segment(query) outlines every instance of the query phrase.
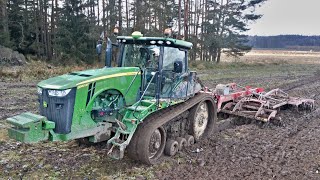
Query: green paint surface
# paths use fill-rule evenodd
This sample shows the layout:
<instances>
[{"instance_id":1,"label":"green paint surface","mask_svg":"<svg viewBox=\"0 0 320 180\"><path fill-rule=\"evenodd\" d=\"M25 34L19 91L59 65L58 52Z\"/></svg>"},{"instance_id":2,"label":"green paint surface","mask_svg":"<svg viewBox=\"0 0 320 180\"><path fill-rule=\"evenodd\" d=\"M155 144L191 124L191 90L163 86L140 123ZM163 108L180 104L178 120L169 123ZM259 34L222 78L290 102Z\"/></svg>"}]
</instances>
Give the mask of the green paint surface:
<instances>
[{"instance_id":1,"label":"green paint surface","mask_svg":"<svg viewBox=\"0 0 320 180\"><path fill-rule=\"evenodd\" d=\"M86 137L94 136L100 129L96 121L92 120L91 113L95 98L100 94L108 90L113 90L119 92L124 97L126 106L129 106L135 103L137 98L138 92L141 85L141 78L140 69L136 67L130 67L128 68L106 68L76 72L48 79L40 82L38 86L42 88L62 90L76 87L77 89L75 100L73 116L72 120L71 133L67 134L57 134L53 131L54 127L54 123L42 116L35 115L31 118L24 118L23 113L17 117L9 118L7 121L15 127L8 130L9 136L14 139L24 142L36 142L48 139L54 141L64 141ZM91 100L87 103L88 89L90 83L95 83L95 93L89 94ZM45 102L39 106L47 106L46 102ZM20 118L23 121L16 121ZM38 120L40 117L45 119Z\"/></svg>"},{"instance_id":2,"label":"green paint surface","mask_svg":"<svg viewBox=\"0 0 320 180\"><path fill-rule=\"evenodd\" d=\"M126 76L121 73L128 73L132 72L132 73L140 71L139 68L135 67L116 67L112 68L105 68L89 70L75 72L55 77L50 78L46 80L41 81L38 85L39 87L49 89L53 89L60 90L69 89L75 87L79 85L89 84L91 81L95 81L95 79L97 79L96 81L102 81L109 78L114 75L124 76Z\"/></svg>"}]
</instances>

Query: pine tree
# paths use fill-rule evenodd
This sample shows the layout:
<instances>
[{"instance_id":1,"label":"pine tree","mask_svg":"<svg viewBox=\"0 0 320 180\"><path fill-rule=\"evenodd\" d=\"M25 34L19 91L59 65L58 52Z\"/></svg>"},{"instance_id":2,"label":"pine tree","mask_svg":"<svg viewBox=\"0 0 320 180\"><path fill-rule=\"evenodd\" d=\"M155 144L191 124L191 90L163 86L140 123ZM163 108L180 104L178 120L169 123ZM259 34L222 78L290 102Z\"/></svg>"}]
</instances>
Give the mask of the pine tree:
<instances>
[{"instance_id":1,"label":"pine tree","mask_svg":"<svg viewBox=\"0 0 320 180\"><path fill-rule=\"evenodd\" d=\"M55 48L58 54L58 58L60 58L64 63L68 63L73 60L77 62L83 61L87 63L93 63L95 54L95 39L90 37L90 22L88 17L84 14L85 10L82 1L78 0L67 0L64 4L62 9L60 12L60 16L58 20L58 25L55 43L56 47Z\"/></svg>"},{"instance_id":2,"label":"pine tree","mask_svg":"<svg viewBox=\"0 0 320 180\"><path fill-rule=\"evenodd\" d=\"M209 55L206 59L210 61L220 62L221 55L223 48L226 54L236 56L243 55L246 51L250 50L250 46L247 45L247 37L243 33L249 30L247 26L249 22L255 21L262 17L261 15L255 13L255 8L265 2L267 0L244 0L240 1L230 0L215 0L208 2L208 14L207 19L205 23L205 29L207 33L204 35L206 38L204 43L209 51Z\"/></svg>"},{"instance_id":3,"label":"pine tree","mask_svg":"<svg viewBox=\"0 0 320 180\"><path fill-rule=\"evenodd\" d=\"M11 46L10 43L10 37L8 25L7 7L7 0L0 0L0 45L9 46L7 47Z\"/></svg>"},{"instance_id":4,"label":"pine tree","mask_svg":"<svg viewBox=\"0 0 320 180\"><path fill-rule=\"evenodd\" d=\"M191 60L199 59L201 60L219 62L222 53L234 56L238 56L251 49L247 42L247 38L244 34L248 29L248 23L260 19L261 15L255 13L255 8L267 0L170 0L166 1L150 0L69 0L65 1L57 0L0 0L0 44L5 45L26 54L34 54L47 60L55 59L57 63L60 59L83 61L92 63L94 58L95 44L102 31L105 31L108 36L112 34L114 27L118 26L120 30L120 34L127 35L131 34L133 30L137 30L148 36L163 36L163 30L173 23L172 29L178 34L178 38L183 38L193 43L195 48L192 49L189 54ZM273 41L268 40L261 42L265 46L274 45Z\"/></svg>"},{"instance_id":5,"label":"pine tree","mask_svg":"<svg viewBox=\"0 0 320 180\"><path fill-rule=\"evenodd\" d=\"M10 34L10 40L12 43L11 48L15 49L16 51L18 48L22 48L22 44L24 43L25 37L24 17L23 10L22 6L23 8L24 1L22 0L18 0L14 1L10 0L8 2L8 26Z\"/></svg>"}]
</instances>

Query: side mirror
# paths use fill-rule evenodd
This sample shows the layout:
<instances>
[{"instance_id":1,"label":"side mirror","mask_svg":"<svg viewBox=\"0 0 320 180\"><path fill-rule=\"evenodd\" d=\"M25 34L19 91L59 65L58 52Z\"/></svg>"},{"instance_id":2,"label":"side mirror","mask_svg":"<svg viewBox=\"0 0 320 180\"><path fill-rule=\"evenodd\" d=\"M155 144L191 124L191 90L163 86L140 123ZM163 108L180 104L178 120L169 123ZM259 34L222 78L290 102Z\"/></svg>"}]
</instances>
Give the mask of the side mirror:
<instances>
[{"instance_id":1,"label":"side mirror","mask_svg":"<svg viewBox=\"0 0 320 180\"><path fill-rule=\"evenodd\" d=\"M178 60L174 62L174 70L172 70L176 73L182 73L183 68L183 64L181 60Z\"/></svg>"}]
</instances>

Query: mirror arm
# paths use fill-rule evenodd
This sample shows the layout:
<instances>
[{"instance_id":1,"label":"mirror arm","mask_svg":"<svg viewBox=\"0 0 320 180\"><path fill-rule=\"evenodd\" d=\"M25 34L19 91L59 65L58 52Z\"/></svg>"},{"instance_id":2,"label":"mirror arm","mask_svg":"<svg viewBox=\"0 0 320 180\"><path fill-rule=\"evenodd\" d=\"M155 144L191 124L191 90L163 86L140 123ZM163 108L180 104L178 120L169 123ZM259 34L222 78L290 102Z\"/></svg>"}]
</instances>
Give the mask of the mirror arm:
<instances>
[{"instance_id":1,"label":"mirror arm","mask_svg":"<svg viewBox=\"0 0 320 180\"><path fill-rule=\"evenodd\" d=\"M190 74L187 72L184 73L179 76L182 78L189 76L188 75Z\"/></svg>"}]
</instances>

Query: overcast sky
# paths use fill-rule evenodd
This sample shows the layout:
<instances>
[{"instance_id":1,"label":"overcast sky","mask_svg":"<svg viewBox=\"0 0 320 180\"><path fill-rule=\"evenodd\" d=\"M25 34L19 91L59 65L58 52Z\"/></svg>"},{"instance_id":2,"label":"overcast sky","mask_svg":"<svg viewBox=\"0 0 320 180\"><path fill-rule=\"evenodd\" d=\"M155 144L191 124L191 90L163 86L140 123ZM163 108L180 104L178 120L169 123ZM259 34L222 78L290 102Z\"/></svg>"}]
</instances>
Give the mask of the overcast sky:
<instances>
[{"instance_id":1,"label":"overcast sky","mask_svg":"<svg viewBox=\"0 0 320 180\"><path fill-rule=\"evenodd\" d=\"M268 35L291 34L316 35L320 35L320 0L268 0L264 5L256 11L264 15L263 17L253 24L249 26L251 29L248 34L251 35Z\"/></svg>"}]
</instances>

